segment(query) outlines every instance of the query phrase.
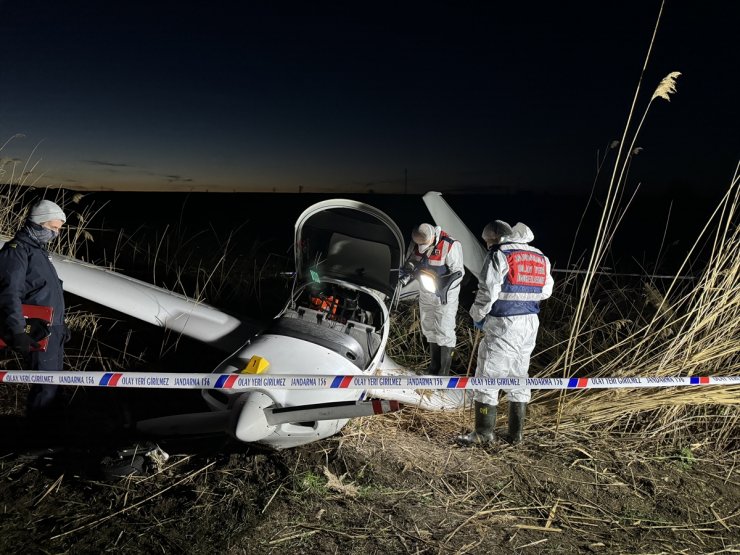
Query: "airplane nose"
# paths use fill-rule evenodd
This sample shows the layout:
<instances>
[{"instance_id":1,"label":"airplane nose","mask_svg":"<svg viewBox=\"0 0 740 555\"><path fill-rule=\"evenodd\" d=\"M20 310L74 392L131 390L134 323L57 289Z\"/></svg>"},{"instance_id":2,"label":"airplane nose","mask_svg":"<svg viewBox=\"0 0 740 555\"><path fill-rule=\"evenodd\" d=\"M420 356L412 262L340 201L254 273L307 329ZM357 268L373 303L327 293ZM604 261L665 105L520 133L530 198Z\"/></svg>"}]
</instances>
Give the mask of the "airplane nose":
<instances>
[{"instance_id":1,"label":"airplane nose","mask_svg":"<svg viewBox=\"0 0 740 555\"><path fill-rule=\"evenodd\" d=\"M257 391L243 393L235 402L232 409L233 418L230 427L230 432L236 439L246 442L257 442L267 437L275 431L276 426L268 424L265 412L266 408L275 405L275 401L267 394Z\"/></svg>"}]
</instances>

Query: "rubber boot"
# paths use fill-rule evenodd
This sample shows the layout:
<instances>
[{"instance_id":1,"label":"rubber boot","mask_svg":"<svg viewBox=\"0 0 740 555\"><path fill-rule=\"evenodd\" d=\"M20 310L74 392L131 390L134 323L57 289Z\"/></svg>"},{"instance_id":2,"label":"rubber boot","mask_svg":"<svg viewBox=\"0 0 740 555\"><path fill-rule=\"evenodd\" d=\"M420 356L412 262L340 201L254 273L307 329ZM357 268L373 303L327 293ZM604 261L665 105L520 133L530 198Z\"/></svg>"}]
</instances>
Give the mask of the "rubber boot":
<instances>
[{"instance_id":1,"label":"rubber boot","mask_svg":"<svg viewBox=\"0 0 740 555\"><path fill-rule=\"evenodd\" d=\"M449 376L450 374L452 359L454 352L454 348L450 347L440 346L440 366L439 375L445 376Z\"/></svg>"},{"instance_id":2,"label":"rubber boot","mask_svg":"<svg viewBox=\"0 0 740 555\"><path fill-rule=\"evenodd\" d=\"M508 431L509 439L512 444L517 444L522 441L524 424L527 407L527 402L509 402L509 410Z\"/></svg>"},{"instance_id":3,"label":"rubber boot","mask_svg":"<svg viewBox=\"0 0 740 555\"><path fill-rule=\"evenodd\" d=\"M484 445L491 443L495 440L495 427L497 411L497 406L483 403L475 401L475 430L467 434L458 436L455 439L456 443L463 446Z\"/></svg>"},{"instance_id":4,"label":"rubber boot","mask_svg":"<svg viewBox=\"0 0 740 555\"><path fill-rule=\"evenodd\" d=\"M425 372L428 375L437 375L440 370L440 362L441 352L439 344L429 342L429 346L430 350L430 363Z\"/></svg>"}]
</instances>

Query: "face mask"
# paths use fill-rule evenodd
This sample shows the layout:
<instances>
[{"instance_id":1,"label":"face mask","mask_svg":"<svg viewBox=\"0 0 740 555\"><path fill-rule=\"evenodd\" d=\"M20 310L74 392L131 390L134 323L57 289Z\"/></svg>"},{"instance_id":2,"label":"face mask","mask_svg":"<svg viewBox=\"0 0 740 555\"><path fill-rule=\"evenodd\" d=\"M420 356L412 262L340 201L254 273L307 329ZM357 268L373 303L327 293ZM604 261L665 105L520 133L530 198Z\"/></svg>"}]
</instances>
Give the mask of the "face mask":
<instances>
[{"instance_id":1,"label":"face mask","mask_svg":"<svg viewBox=\"0 0 740 555\"><path fill-rule=\"evenodd\" d=\"M32 237L37 241L42 244L46 244L53 240L58 236L58 232L50 229L45 228L39 225L31 223L27 228L30 236Z\"/></svg>"}]
</instances>

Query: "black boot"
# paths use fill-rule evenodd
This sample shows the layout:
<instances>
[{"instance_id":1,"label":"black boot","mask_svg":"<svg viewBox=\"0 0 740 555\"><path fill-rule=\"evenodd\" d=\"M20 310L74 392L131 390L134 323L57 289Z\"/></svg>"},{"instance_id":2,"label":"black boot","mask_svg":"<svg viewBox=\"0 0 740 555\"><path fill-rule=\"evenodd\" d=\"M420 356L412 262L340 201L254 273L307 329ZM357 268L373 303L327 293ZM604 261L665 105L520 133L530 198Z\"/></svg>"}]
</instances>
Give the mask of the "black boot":
<instances>
[{"instance_id":1,"label":"black boot","mask_svg":"<svg viewBox=\"0 0 740 555\"><path fill-rule=\"evenodd\" d=\"M439 345L435 343L429 343L430 353L430 363L426 370L426 375L437 375L440 370L440 365L441 349Z\"/></svg>"},{"instance_id":2,"label":"black boot","mask_svg":"<svg viewBox=\"0 0 740 555\"><path fill-rule=\"evenodd\" d=\"M475 430L467 434L458 436L455 439L456 443L463 446L484 445L491 443L495 440L495 427L497 411L497 406L485 404L475 401Z\"/></svg>"},{"instance_id":3,"label":"black boot","mask_svg":"<svg viewBox=\"0 0 740 555\"><path fill-rule=\"evenodd\" d=\"M527 402L509 402L509 410L508 431L509 439L512 444L516 444L521 443L527 406Z\"/></svg>"},{"instance_id":4,"label":"black boot","mask_svg":"<svg viewBox=\"0 0 740 555\"><path fill-rule=\"evenodd\" d=\"M452 359L454 352L454 348L450 347L440 346L440 368L439 375L446 376L450 375L450 371L451 367Z\"/></svg>"}]
</instances>

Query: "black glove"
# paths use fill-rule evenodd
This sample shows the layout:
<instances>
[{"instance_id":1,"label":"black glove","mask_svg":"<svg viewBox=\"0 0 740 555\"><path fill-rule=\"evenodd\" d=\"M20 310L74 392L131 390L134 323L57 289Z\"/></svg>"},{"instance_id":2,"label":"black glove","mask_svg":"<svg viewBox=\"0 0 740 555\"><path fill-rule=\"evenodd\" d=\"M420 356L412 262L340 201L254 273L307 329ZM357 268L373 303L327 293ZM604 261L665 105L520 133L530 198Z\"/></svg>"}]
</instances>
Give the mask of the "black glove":
<instances>
[{"instance_id":1,"label":"black glove","mask_svg":"<svg viewBox=\"0 0 740 555\"><path fill-rule=\"evenodd\" d=\"M36 318L26 318L26 333L35 341L40 341L50 336L50 325L48 321Z\"/></svg>"},{"instance_id":2,"label":"black glove","mask_svg":"<svg viewBox=\"0 0 740 555\"><path fill-rule=\"evenodd\" d=\"M408 260L399 270L399 281L403 287L415 279L415 271L416 269L414 263Z\"/></svg>"},{"instance_id":3,"label":"black glove","mask_svg":"<svg viewBox=\"0 0 740 555\"><path fill-rule=\"evenodd\" d=\"M13 334L12 341L12 349L17 352L25 355L29 354L32 348L38 348L39 344L35 341L27 334L25 333L19 333Z\"/></svg>"},{"instance_id":4,"label":"black glove","mask_svg":"<svg viewBox=\"0 0 740 555\"><path fill-rule=\"evenodd\" d=\"M65 325L64 328L65 335L64 338L64 344L66 344L70 341L72 337L72 333L70 328L68 327L70 326Z\"/></svg>"}]
</instances>

